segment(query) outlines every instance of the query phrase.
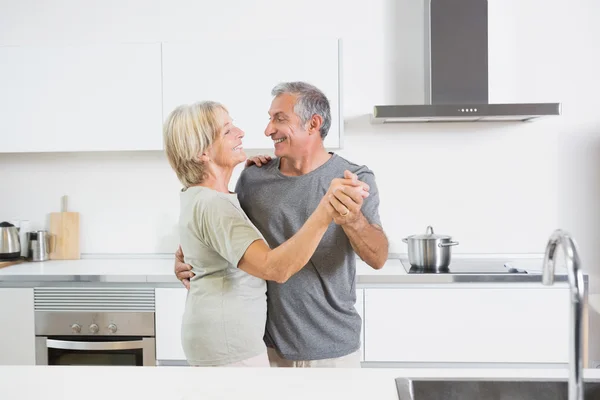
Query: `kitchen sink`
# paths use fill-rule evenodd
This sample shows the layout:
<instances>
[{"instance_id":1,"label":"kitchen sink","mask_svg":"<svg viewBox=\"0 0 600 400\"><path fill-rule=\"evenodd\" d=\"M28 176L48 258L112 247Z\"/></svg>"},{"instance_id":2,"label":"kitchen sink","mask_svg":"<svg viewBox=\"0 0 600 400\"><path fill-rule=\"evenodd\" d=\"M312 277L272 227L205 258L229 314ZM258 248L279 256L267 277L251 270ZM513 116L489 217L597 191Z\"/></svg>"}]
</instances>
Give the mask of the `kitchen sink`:
<instances>
[{"instance_id":1,"label":"kitchen sink","mask_svg":"<svg viewBox=\"0 0 600 400\"><path fill-rule=\"evenodd\" d=\"M536 400L568 400L568 380L563 380L469 380L448 380L416 379L396 378L399 400ZM600 400L600 381L591 381L585 380L584 385L585 390L584 395L585 400Z\"/></svg>"}]
</instances>

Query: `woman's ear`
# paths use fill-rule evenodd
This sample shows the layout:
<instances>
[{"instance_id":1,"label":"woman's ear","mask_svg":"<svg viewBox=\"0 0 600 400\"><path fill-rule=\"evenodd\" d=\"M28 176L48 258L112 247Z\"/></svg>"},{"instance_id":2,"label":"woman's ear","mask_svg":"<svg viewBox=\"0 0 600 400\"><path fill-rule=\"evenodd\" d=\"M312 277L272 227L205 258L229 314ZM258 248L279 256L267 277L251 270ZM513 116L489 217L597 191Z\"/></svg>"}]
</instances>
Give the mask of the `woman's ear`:
<instances>
[{"instance_id":1,"label":"woman's ear","mask_svg":"<svg viewBox=\"0 0 600 400\"><path fill-rule=\"evenodd\" d=\"M209 153L209 149L207 149L207 150L200 154L198 158L200 162L207 163L211 160Z\"/></svg>"}]
</instances>

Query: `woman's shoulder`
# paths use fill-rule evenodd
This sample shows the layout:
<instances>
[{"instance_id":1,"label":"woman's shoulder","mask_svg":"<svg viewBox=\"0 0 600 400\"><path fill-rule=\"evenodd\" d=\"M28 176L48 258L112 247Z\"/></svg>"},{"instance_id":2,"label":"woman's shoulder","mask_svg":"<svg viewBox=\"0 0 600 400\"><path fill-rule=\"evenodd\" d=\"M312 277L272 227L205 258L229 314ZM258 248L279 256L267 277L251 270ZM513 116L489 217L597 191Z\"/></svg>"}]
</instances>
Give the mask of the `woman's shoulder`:
<instances>
[{"instance_id":1,"label":"woman's shoulder","mask_svg":"<svg viewBox=\"0 0 600 400\"><path fill-rule=\"evenodd\" d=\"M192 200L193 206L199 213L216 214L225 214L232 213L236 214L240 212L241 208L237 199L237 195L234 193L223 193L207 188L203 188L195 192Z\"/></svg>"}]
</instances>

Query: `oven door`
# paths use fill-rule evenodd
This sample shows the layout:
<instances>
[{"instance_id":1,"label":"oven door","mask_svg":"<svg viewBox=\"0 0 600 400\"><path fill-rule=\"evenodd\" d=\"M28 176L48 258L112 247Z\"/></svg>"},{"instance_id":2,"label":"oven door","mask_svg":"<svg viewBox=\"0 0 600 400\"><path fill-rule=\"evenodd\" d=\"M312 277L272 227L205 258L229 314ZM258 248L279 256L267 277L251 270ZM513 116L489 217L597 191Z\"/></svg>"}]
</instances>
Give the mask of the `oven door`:
<instances>
[{"instance_id":1,"label":"oven door","mask_svg":"<svg viewBox=\"0 0 600 400\"><path fill-rule=\"evenodd\" d=\"M93 365L128 366L156 366L155 349L155 338L142 337L96 336L37 336L36 341L36 365L82 365L89 366Z\"/></svg>"}]
</instances>

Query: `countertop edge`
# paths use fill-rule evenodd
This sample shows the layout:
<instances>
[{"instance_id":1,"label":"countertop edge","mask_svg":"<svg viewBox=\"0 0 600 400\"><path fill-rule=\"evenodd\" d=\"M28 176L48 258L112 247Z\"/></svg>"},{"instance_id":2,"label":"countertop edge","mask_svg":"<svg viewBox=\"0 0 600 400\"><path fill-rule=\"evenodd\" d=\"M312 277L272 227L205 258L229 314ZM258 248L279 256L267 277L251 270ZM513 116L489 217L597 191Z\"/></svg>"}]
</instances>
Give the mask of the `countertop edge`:
<instances>
[{"instance_id":1,"label":"countertop edge","mask_svg":"<svg viewBox=\"0 0 600 400\"><path fill-rule=\"evenodd\" d=\"M534 287L555 288L563 286L562 283L568 283L568 275L556 275L554 282L562 285L545 286L541 282L541 274L501 274L479 275L472 274L458 275L416 275L409 274L405 275L356 275L356 289L371 287L390 287L422 285L426 286L437 285L503 285L513 285L521 287L525 285ZM56 275L46 276L24 275L10 275L0 278L0 288L7 287L29 287L66 285L71 286L88 286L100 284L104 286L121 285L152 287L183 287L173 274L168 276L148 275ZM584 275L584 282L588 284L588 276Z\"/></svg>"},{"instance_id":2,"label":"countertop edge","mask_svg":"<svg viewBox=\"0 0 600 400\"><path fill-rule=\"evenodd\" d=\"M172 272L172 259L161 254L154 257L107 257L99 255L65 263L68 266L58 273L49 272L54 264L49 262L42 266L31 264L32 268L37 267L39 271L26 270L21 274L19 269L23 264L5 268L18 268L12 273L4 275L0 269L0 287L27 287L64 285L73 286L81 285L85 286L101 284L106 285L126 285L150 287L183 287ZM406 254L390 253L388 259L389 264L380 270L372 270L362 260L357 259L356 285L358 289L369 287L392 287L400 285L429 285L468 284L495 285L526 285L541 286L541 273L534 271L527 273L509 273L421 274L406 273ZM501 260L508 262L515 260L524 260L535 263L541 260L543 256L538 254L475 254L453 257L459 259ZM79 261L93 265L99 271L98 263L112 263L111 268L107 266L107 273L94 273L94 268L90 268L93 274L73 274L72 269L77 270ZM556 288L569 281L566 272L558 271L555 277ZM141 268L145 262L151 262L152 274ZM120 263L129 263L130 270L122 271ZM588 285L589 275L584 272L584 282Z\"/></svg>"}]
</instances>

